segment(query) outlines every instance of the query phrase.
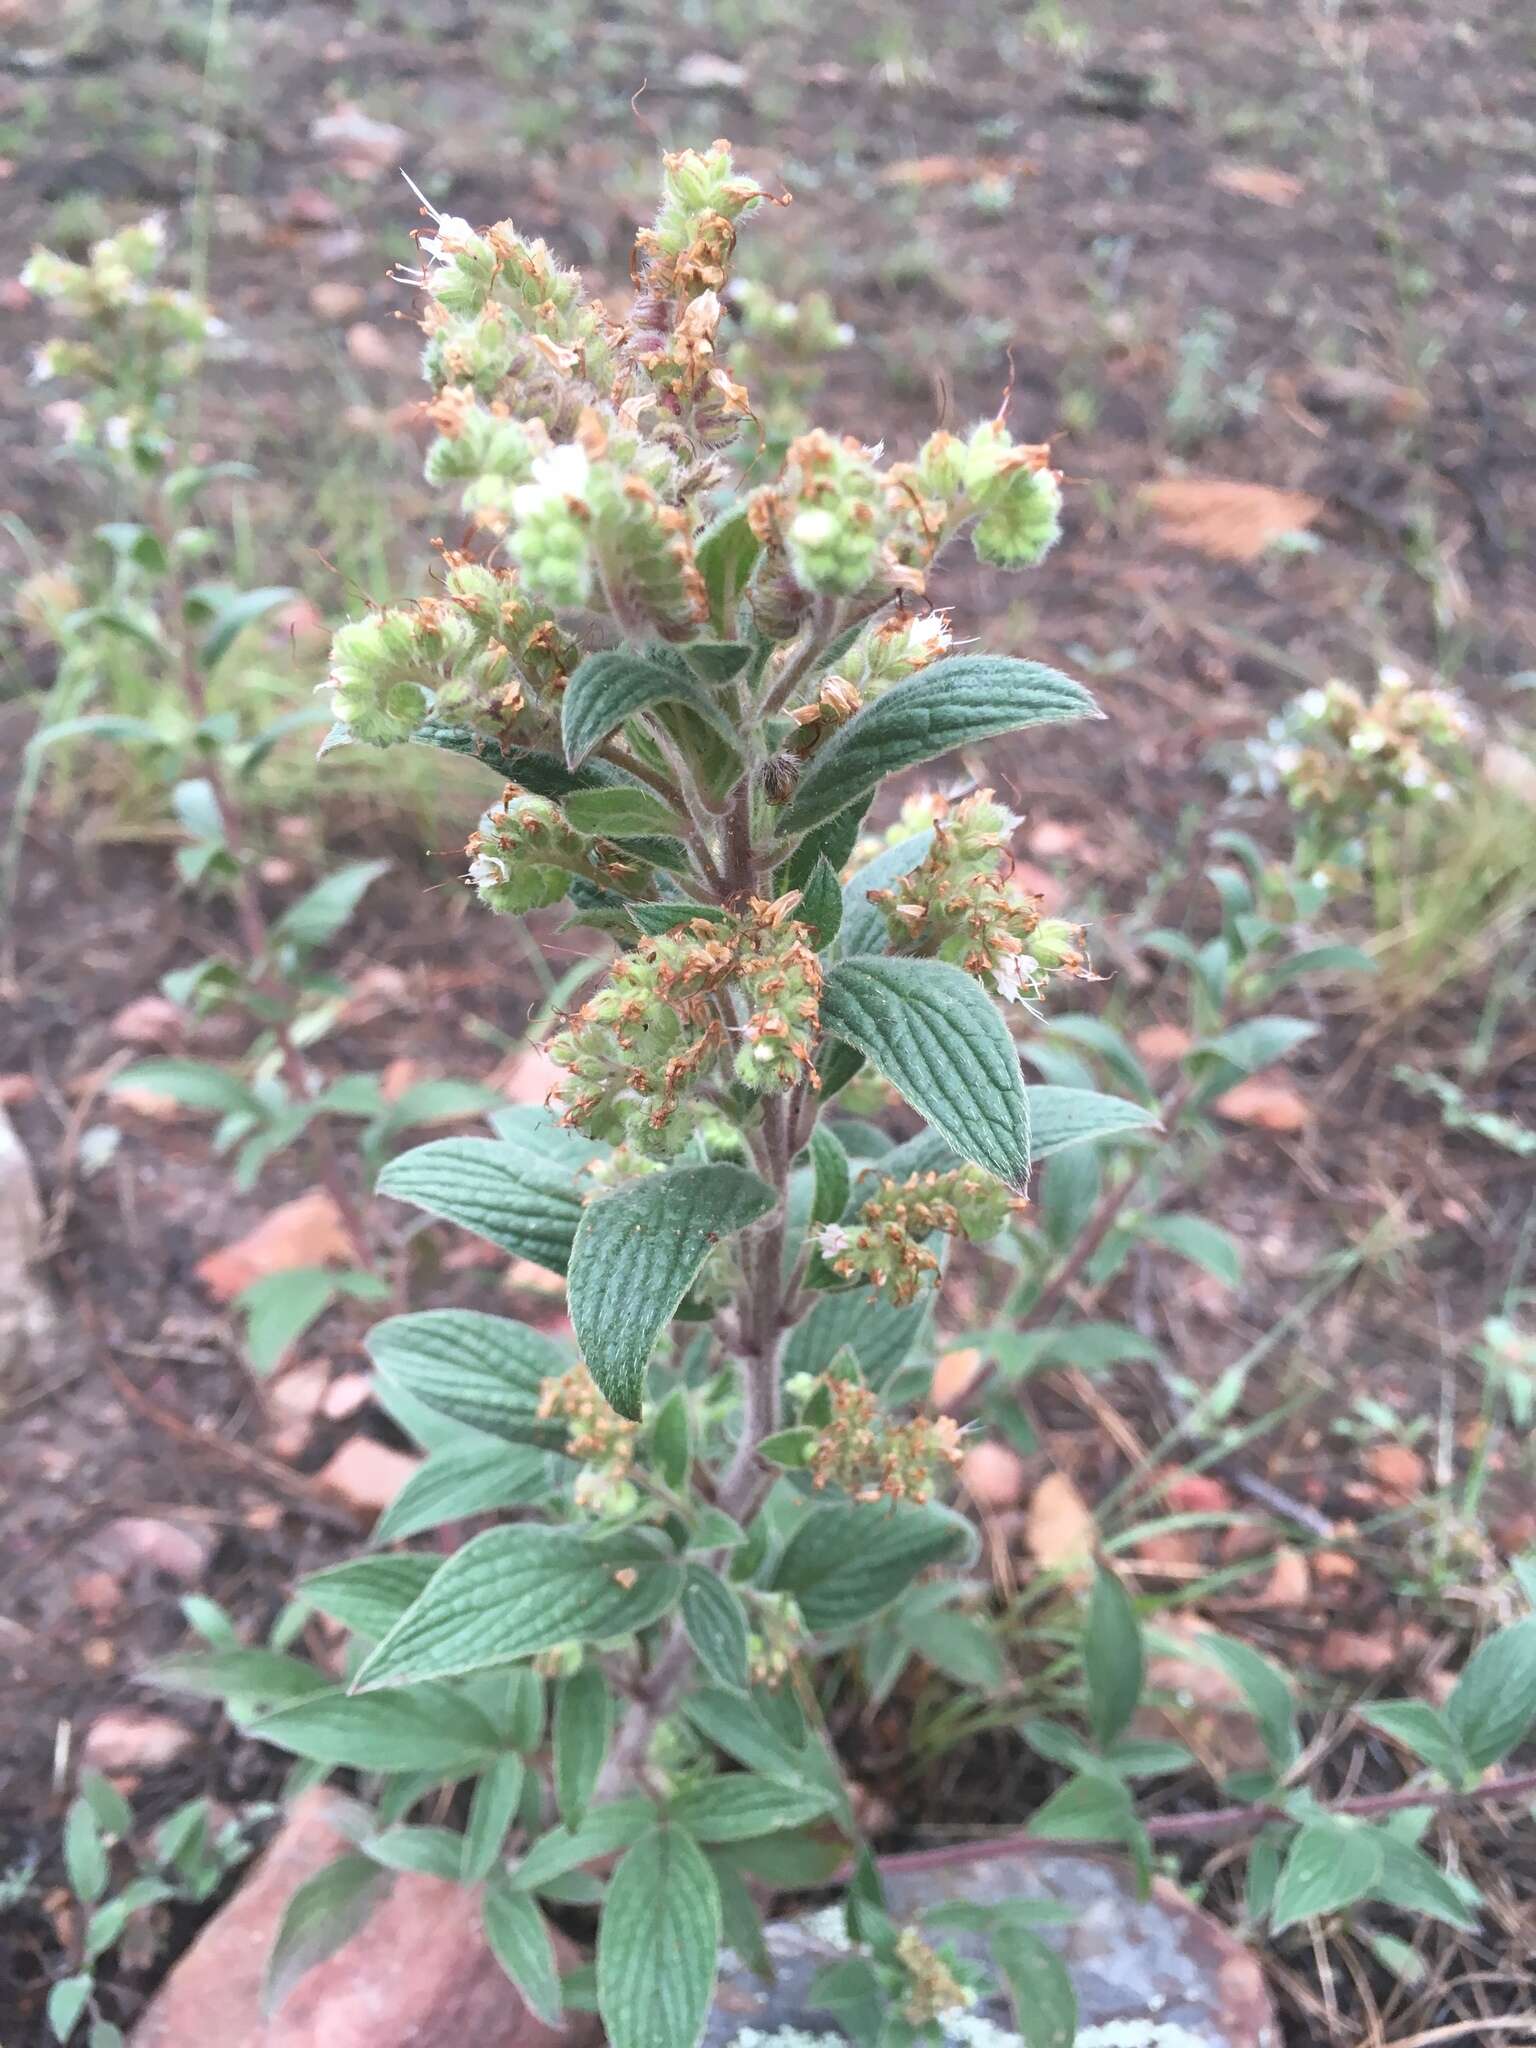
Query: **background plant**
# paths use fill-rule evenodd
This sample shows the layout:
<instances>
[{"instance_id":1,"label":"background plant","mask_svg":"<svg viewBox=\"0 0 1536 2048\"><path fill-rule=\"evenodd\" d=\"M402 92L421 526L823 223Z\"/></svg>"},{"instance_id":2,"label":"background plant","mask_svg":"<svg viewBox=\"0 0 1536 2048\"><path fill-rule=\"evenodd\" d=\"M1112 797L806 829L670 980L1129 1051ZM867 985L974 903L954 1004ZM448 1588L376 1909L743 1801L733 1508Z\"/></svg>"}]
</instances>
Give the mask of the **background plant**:
<instances>
[{"instance_id":1,"label":"background plant","mask_svg":"<svg viewBox=\"0 0 1536 2048\"><path fill-rule=\"evenodd\" d=\"M790 443L778 479L733 500L723 460L750 402L715 350L736 223L766 199L720 146L667 159L661 211L637 243L638 299L614 324L539 242L439 215L422 243L434 482L456 485L476 544L447 553L433 594L344 627L333 652L334 744L424 743L481 760L506 781L468 840L468 881L491 911L514 915L558 905L618 942L606 980L550 1040L559 1111L501 1111L493 1138L442 1140L389 1163L378 1186L567 1276L576 1348L512 1320L449 1308L392 1318L371 1339L382 1401L431 1454L379 1525L381 1543L471 1515L516 1511L451 1554L381 1552L311 1578L298 1596L352 1632L344 1685L277 1648L183 1660L165 1679L218 1693L245 1726L301 1759L302 1776L353 1768L380 1783L379 1828L295 1900L273 1964L274 1996L395 1866L455 1875L477 1889L488 1939L537 2012L594 1999L618 2048L691 2043L704 2025L721 1938L751 1956L759 1942L748 1874L768 1856L809 1883L858 1853L852 1922L880 2041L929 2040L970 1988L944 1951L887 1927L808 1671L823 1653L870 1651L872 1623L944 1610L922 1575L974 1557L971 1528L939 1499L959 1445L954 1418L924 1411L904 1370L951 1247L1000 1242L1037 1162L1155 1127L1149 1086L1112 1096L1076 1077L1027 1086L998 999L1031 1024L1058 984L1092 973L1084 933L1007 885L1012 821L985 789L930 802L919 830L856 858L864 817L884 777L1008 732L1094 713L1082 687L1039 663L948 653L948 621L923 607L936 558L962 532L989 565L1027 567L1056 537L1059 491L1045 449L1016 445L1000 421L931 436L908 462L811 430ZM1266 1006L1298 968L1289 923L1263 914L1254 859L1234 842L1220 946L1185 949L1197 1037L1173 1101L1182 1114L1297 1043L1307 1026ZM1276 1924L1380 1896L1388 1857L1367 1811L1312 1812L1284 1678L1231 1647L1274 1767L1248 1790L1242 1825L1272 1829ZM1140 1620L1126 1587L1101 1567L1080 1632L1089 1734L1056 1738L1072 1777L1035 1820L1040 1832L1124 1842L1146 1868L1152 1840L1127 1787L1147 1759L1123 1744L1144 1683ZM1453 1794L1521 1739L1536 1702L1528 1622L1495 1636L1417 1752ZM1021 1240L1041 1321L1127 1217L1134 1168L1107 1189L1052 1166L1042 1216L1055 1278ZM927 1128L898 1146L837 1105L866 1069L888 1082ZM601 1903L595 1973L559 1980L544 1907ZM428 1791L472 1778L462 1832L409 1817ZM1018 1988L1027 1929L989 1928L996 1968ZM1084 1049L1114 1066L1122 1043L1083 1030ZM1439 1871L1415 1860L1419 1905Z\"/></svg>"}]
</instances>

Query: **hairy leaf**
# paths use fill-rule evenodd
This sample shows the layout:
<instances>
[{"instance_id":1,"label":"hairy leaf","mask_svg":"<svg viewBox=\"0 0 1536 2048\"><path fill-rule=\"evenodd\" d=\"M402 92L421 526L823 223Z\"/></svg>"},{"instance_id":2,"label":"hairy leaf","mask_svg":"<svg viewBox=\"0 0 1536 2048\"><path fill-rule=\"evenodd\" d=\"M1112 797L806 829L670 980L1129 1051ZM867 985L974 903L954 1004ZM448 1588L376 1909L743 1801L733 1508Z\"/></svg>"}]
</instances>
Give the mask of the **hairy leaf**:
<instances>
[{"instance_id":1,"label":"hairy leaf","mask_svg":"<svg viewBox=\"0 0 1536 2048\"><path fill-rule=\"evenodd\" d=\"M1292 1842L1278 1877L1272 1908L1271 1931L1277 1935L1304 1920L1336 1912L1368 1896L1382 1871L1384 1859L1379 1836L1367 1827L1326 1816L1303 1825Z\"/></svg>"},{"instance_id":2,"label":"hairy leaf","mask_svg":"<svg viewBox=\"0 0 1536 2048\"><path fill-rule=\"evenodd\" d=\"M249 1731L291 1753L330 1766L346 1766L362 1770L417 1771L445 1774L490 1764L501 1746L495 1728L476 1707L444 1686L433 1685L416 1691L351 1694L337 1690L301 1699L248 1723Z\"/></svg>"},{"instance_id":3,"label":"hairy leaf","mask_svg":"<svg viewBox=\"0 0 1536 2048\"><path fill-rule=\"evenodd\" d=\"M611 2048L694 2048L703 2032L716 1975L721 1932L721 1908L713 1870L695 1842L677 1825L661 1824L628 1849L613 1878L599 1929L597 1960L598 2004Z\"/></svg>"},{"instance_id":4,"label":"hairy leaf","mask_svg":"<svg viewBox=\"0 0 1536 2048\"><path fill-rule=\"evenodd\" d=\"M655 1342L672 1318L713 1244L756 1221L774 1206L773 1190L749 1171L731 1164L689 1165L647 1177L591 1203L582 1213L571 1261L569 1307L577 1338L592 1374L616 1411L631 1419L639 1419L646 1367Z\"/></svg>"},{"instance_id":5,"label":"hairy leaf","mask_svg":"<svg viewBox=\"0 0 1536 2048\"><path fill-rule=\"evenodd\" d=\"M996 1007L974 978L945 963L863 955L841 961L829 971L821 1005L825 1029L866 1055L937 1132L961 1154L1015 1187L1027 1180L1031 1153L1028 1103L1014 1045Z\"/></svg>"},{"instance_id":6,"label":"hairy leaf","mask_svg":"<svg viewBox=\"0 0 1536 2048\"><path fill-rule=\"evenodd\" d=\"M631 717L665 701L682 702L730 741L735 735L707 692L682 668L647 659L619 649L590 654L569 678L562 700L562 738L566 762L571 769L579 768L589 754Z\"/></svg>"},{"instance_id":7,"label":"hairy leaf","mask_svg":"<svg viewBox=\"0 0 1536 2048\"><path fill-rule=\"evenodd\" d=\"M488 1946L533 2013L550 2028L561 2025L562 2001L558 1968L548 1926L533 1899L499 1875L491 1877L481 1902L481 1918Z\"/></svg>"},{"instance_id":8,"label":"hairy leaf","mask_svg":"<svg viewBox=\"0 0 1536 2048\"><path fill-rule=\"evenodd\" d=\"M672 1802L669 1815L701 1843L721 1843L747 1840L802 1825L829 1812L834 1800L828 1790L811 1785L792 1787L774 1779L745 1773L723 1775L686 1787Z\"/></svg>"},{"instance_id":9,"label":"hairy leaf","mask_svg":"<svg viewBox=\"0 0 1536 2048\"><path fill-rule=\"evenodd\" d=\"M816 1509L794 1530L779 1560L773 1579L774 1589L794 1595L808 1628L820 1632L845 1628L886 1606L927 1566L963 1558L975 1551L975 1532L962 1518L941 1507L895 1507L842 1503Z\"/></svg>"},{"instance_id":10,"label":"hairy leaf","mask_svg":"<svg viewBox=\"0 0 1536 2048\"><path fill-rule=\"evenodd\" d=\"M748 1684L749 1629L740 1596L715 1572L692 1563L685 1570L680 1611L690 1642L706 1670L721 1684L743 1692Z\"/></svg>"},{"instance_id":11,"label":"hairy leaf","mask_svg":"<svg viewBox=\"0 0 1536 2048\"><path fill-rule=\"evenodd\" d=\"M558 1450L566 1440L566 1423L537 1415L543 1382L562 1375L572 1363L568 1351L548 1336L514 1320L466 1309L439 1309L389 1318L368 1333L367 1350L381 1375L433 1409L475 1429L511 1442Z\"/></svg>"},{"instance_id":12,"label":"hairy leaf","mask_svg":"<svg viewBox=\"0 0 1536 2048\"><path fill-rule=\"evenodd\" d=\"M467 1137L435 1140L388 1161L376 1180L377 1190L458 1224L515 1255L526 1257L556 1273L565 1274L582 1209L582 1188L565 1172L545 1158L503 1140Z\"/></svg>"},{"instance_id":13,"label":"hairy leaf","mask_svg":"<svg viewBox=\"0 0 1536 2048\"><path fill-rule=\"evenodd\" d=\"M1032 725L1100 715L1090 694L1067 677L1042 664L1003 657L978 655L947 658L900 682L854 716L828 740L809 765L782 820L786 833L804 832L896 772L962 747Z\"/></svg>"},{"instance_id":14,"label":"hairy leaf","mask_svg":"<svg viewBox=\"0 0 1536 2048\"><path fill-rule=\"evenodd\" d=\"M339 1949L359 1931L388 1886L388 1876L368 1857L354 1853L337 1858L296 1890L288 1900L267 1963L262 2000L263 2011L270 2016L309 1970Z\"/></svg>"}]
</instances>

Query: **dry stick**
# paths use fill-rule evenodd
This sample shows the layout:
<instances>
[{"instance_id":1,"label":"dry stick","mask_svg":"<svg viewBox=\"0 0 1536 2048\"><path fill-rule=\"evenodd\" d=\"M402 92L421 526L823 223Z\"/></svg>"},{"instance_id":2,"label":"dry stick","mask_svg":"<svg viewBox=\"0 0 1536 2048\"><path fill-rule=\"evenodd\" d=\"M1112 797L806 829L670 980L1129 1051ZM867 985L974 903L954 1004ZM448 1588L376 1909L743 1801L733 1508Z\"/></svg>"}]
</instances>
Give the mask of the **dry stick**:
<instances>
[{"instance_id":1,"label":"dry stick","mask_svg":"<svg viewBox=\"0 0 1536 2048\"><path fill-rule=\"evenodd\" d=\"M1536 1796L1536 1769L1465 1790L1449 1789L1438 1792L1414 1791L1358 1796L1318 1808L1325 1815L1369 1819L1424 1807L1436 1812ZM1253 1832L1268 1824L1296 1819L1282 1808L1261 1803L1223 1807L1200 1813L1155 1816L1144 1823L1147 1836L1154 1841L1197 1839ZM975 1841L900 1854L888 1860L894 1868L906 1870L940 1869L976 1859ZM989 1857L1021 1852L1082 1850L1081 1838L1059 1838L1020 1831L995 1838L985 1845Z\"/></svg>"}]
</instances>

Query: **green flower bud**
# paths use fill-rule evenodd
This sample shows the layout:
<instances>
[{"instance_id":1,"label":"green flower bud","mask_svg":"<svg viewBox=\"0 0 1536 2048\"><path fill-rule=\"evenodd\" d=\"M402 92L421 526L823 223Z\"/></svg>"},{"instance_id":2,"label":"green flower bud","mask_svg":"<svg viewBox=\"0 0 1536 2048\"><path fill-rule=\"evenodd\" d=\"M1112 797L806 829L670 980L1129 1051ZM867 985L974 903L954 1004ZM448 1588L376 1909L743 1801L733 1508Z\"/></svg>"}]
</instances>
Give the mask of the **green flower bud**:
<instances>
[{"instance_id":1,"label":"green flower bud","mask_svg":"<svg viewBox=\"0 0 1536 2048\"><path fill-rule=\"evenodd\" d=\"M590 546L591 511L585 500L592 470L586 455L576 443L557 445L533 461L531 481L513 489L510 508L518 523L507 544L530 592L555 606L573 607L588 604L594 590L595 575Z\"/></svg>"},{"instance_id":2,"label":"green flower bud","mask_svg":"<svg viewBox=\"0 0 1536 2048\"><path fill-rule=\"evenodd\" d=\"M467 880L488 908L502 913L519 914L558 903L568 892L571 871L586 869L587 842L569 825L556 802L509 786L502 802L485 813L465 849L471 860Z\"/></svg>"},{"instance_id":3,"label":"green flower bud","mask_svg":"<svg viewBox=\"0 0 1536 2048\"><path fill-rule=\"evenodd\" d=\"M984 513L972 530L971 542L978 559L998 567L1012 569L1036 565L1055 544L1061 533L1061 494L1059 480L1050 469L1019 470L992 489Z\"/></svg>"},{"instance_id":4,"label":"green flower bud","mask_svg":"<svg viewBox=\"0 0 1536 2048\"><path fill-rule=\"evenodd\" d=\"M885 524L879 474L867 452L852 438L839 442L817 429L790 445L783 513L783 543L796 581L806 590L851 597L869 587L880 566Z\"/></svg>"},{"instance_id":5,"label":"green flower bud","mask_svg":"<svg viewBox=\"0 0 1536 2048\"><path fill-rule=\"evenodd\" d=\"M333 638L329 682L334 717L360 742L383 746L409 739L430 710L431 692L426 679L430 661L422 645L421 622L415 614L400 610L372 614L342 627Z\"/></svg>"}]
</instances>

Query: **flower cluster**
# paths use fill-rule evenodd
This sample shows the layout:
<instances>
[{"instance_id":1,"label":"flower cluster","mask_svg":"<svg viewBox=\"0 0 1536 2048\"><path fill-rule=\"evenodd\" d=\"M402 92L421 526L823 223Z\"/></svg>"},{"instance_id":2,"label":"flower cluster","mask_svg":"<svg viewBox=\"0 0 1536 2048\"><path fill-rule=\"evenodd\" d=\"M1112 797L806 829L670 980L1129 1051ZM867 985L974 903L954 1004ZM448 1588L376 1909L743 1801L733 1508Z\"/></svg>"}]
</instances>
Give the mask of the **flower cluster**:
<instances>
[{"instance_id":1,"label":"flower cluster","mask_svg":"<svg viewBox=\"0 0 1536 2048\"><path fill-rule=\"evenodd\" d=\"M606 880L622 880L625 863L602 841L589 841L571 827L557 804L508 783L500 803L485 813L465 849L471 863L466 878L487 908L503 913L523 913L559 902L568 890L573 872L589 877L600 872Z\"/></svg>"},{"instance_id":2,"label":"flower cluster","mask_svg":"<svg viewBox=\"0 0 1536 2048\"><path fill-rule=\"evenodd\" d=\"M548 1044L549 1056L568 1073L558 1095L567 1121L598 1137L662 1157L675 1153L712 1110L697 1090L729 1054L735 1078L758 1093L777 1092L803 1076L816 1085L812 1056L819 1032L820 966L805 929L788 915L799 899L793 893L772 903L754 899L744 913L719 922L696 917L672 932L645 938L616 961L609 981Z\"/></svg>"},{"instance_id":3,"label":"flower cluster","mask_svg":"<svg viewBox=\"0 0 1536 2048\"><path fill-rule=\"evenodd\" d=\"M333 638L327 683L333 716L348 738L381 747L407 740L429 719L461 727L502 747L546 744L559 727L556 697L579 655L575 645L542 606L529 602L514 571L498 570L450 554L442 595L378 611L341 627Z\"/></svg>"},{"instance_id":4,"label":"flower cluster","mask_svg":"<svg viewBox=\"0 0 1536 2048\"><path fill-rule=\"evenodd\" d=\"M931 800L933 842L923 860L890 888L871 891L868 899L883 911L893 944L901 950L958 964L976 976L990 978L998 994L1014 1002L1037 998L1055 976L1085 976L1090 972L1083 928L1043 915L1041 899L1009 887L1007 843L1017 821L984 789L951 806L940 799Z\"/></svg>"},{"instance_id":5,"label":"flower cluster","mask_svg":"<svg viewBox=\"0 0 1536 2048\"><path fill-rule=\"evenodd\" d=\"M901 2008L903 2018L913 2027L923 2027L958 2008L965 2008L975 2002L975 1993L959 1979L948 1960L925 1941L914 1927L905 1928L896 1938L893 1955L906 1980L906 1991Z\"/></svg>"},{"instance_id":6,"label":"flower cluster","mask_svg":"<svg viewBox=\"0 0 1536 2048\"><path fill-rule=\"evenodd\" d=\"M62 410L70 440L97 446L151 469L166 455L165 413L168 393L194 373L209 339L223 330L203 301L158 281L166 250L163 222L152 216L92 245L84 262L75 262L46 249L36 249L21 273L21 284L51 305L78 330L71 338L55 337L38 352L32 369L35 381L72 380L86 386L87 399Z\"/></svg>"},{"instance_id":7,"label":"flower cluster","mask_svg":"<svg viewBox=\"0 0 1536 2048\"><path fill-rule=\"evenodd\" d=\"M915 1299L924 1275L938 1272L938 1257L921 1241L936 1232L978 1243L990 1241L1002 1228L1010 1211L1023 1206L997 1179L975 1167L965 1166L943 1173L912 1174L904 1182L885 1177L876 1193L863 1203L855 1224L830 1223L820 1227L815 1240L822 1257L842 1279L866 1281L878 1289L889 1288L891 1299L902 1305Z\"/></svg>"},{"instance_id":8,"label":"flower cluster","mask_svg":"<svg viewBox=\"0 0 1536 2048\"><path fill-rule=\"evenodd\" d=\"M586 1365L580 1363L559 1376L542 1381L536 1411L538 1419L563 1421L569 1427L563 1454L586 1467L576 1482L575 1499L590 1512L621 1514L633 1507L636 1495L628 1480L636 1452L637 1425L618 1416L603 1396Z\"/></svg>"},{"instance_id":9,"label":"flower cluster","mask_svg":"<svg viewBox=\"0 0 1536 2048\"><path fill-rule=\"evenodd\" d=\"M880 1501L925 1503L932 1497L934 1468L940 1465L956 1466L960 1460L960 1429L953 1417L915 1417L899 1424L881 1413L877 1394L856 1379L833 1375L823 1381L830 1411L810 1452L808 1467L816 1489L835 1485L866 1505Z\"/></svg>"},{"instance_id":10,"label":"flower cluster","mask_svg":"<svg viewBox=\"0 0 1536 2048\"><path fill-rule=\"evenodd\" d=\"M790 1595L760 1594L753 1602L754 1626L749 1636L749 1677L752 1684L777 1692L792 1677L803 1631L798 1608Z\"/></svg>"},{"instance_id":11,"label":"flower cluster","mask_svg":"<svg viewBox=\"0 0 1536 2048\"><path fill-rule=\"evenodd\" d=\"M1379 808L1449 800L1455 788L1447 773L1472 734L1467 712L1452 691L1429 686L1416 687L1405 671L1391 667L1381 670L1377 690L1370 699L1339 679L1303 694L1292 709L1283 734L1269 757L1295 807L1334 836L1356 832Z\"/></svg>"}]
</instances>

